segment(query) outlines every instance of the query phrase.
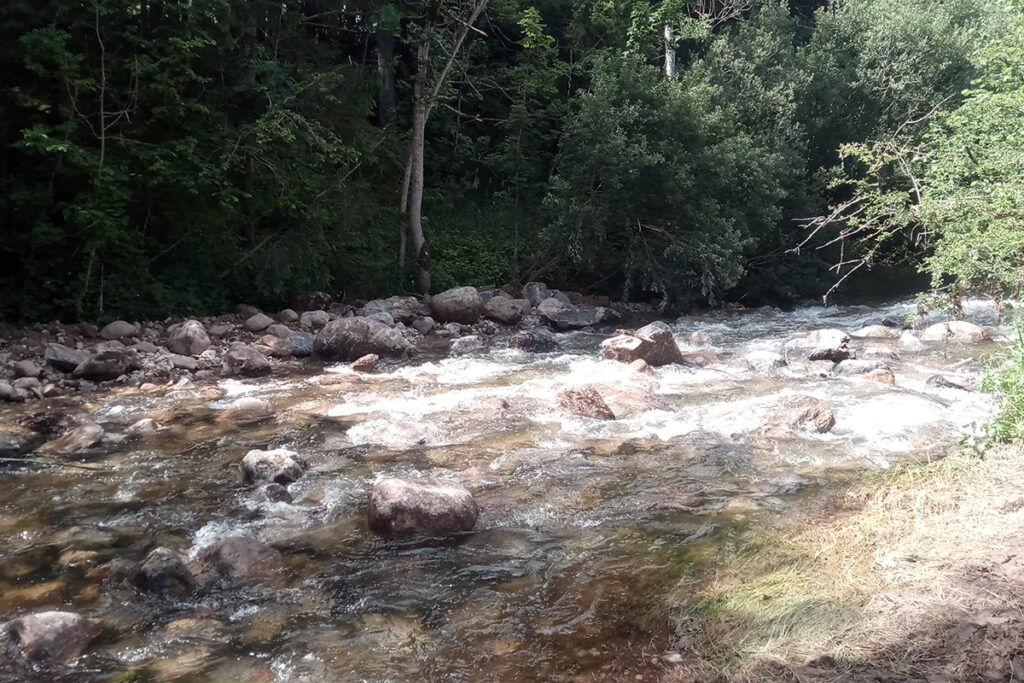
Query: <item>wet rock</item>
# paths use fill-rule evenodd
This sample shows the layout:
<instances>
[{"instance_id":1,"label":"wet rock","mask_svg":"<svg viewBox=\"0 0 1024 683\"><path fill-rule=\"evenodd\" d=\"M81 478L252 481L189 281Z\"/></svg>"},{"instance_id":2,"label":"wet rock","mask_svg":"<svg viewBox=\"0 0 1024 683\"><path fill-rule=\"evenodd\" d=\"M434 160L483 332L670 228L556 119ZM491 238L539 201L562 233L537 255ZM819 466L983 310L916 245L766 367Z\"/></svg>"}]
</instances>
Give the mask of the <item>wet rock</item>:
<instances>
[{"instance_id":1,"label":"wet rock","mask_svg":"<svg viewBox=\"0 0 1024 683\"><path fill-rule=\"evenodd\" d=\"M983 328L971 323L963 321L950 321L929 326L921 334L921 341L934 342L947 341L964 344L973 344L987 342L990 338Z\"/></svg>"},{"instance_id":2,"label":"wet rock","mask_svg":"<svg viewBox=\"0 0 1024 683\"><path fill-rule=\"evenodd\" d=\"M370 301L358 310L357 314L366 317L370 317L378 313L383 313L390 317L392 322L400 322L407 325L412 324L414 320L423 315L427 312L427 308L414 297L408 296L395 296L385 299L378 299Z\"/></svg>"},{"instance_id":3,"label":"wet rock","mask_svg":"<svg viewBox=\"0 0 1024 683\"><path fill-rule=\"evenodd\" d=\"M233 584L257 584L278 585L282 582L283 560L278 551L252 538L239 536L225 538L204 549L198 554L197 561L198 568L197 577L202 582L221 580Z\"/></svg>"},{"instance_id":4,"label":"wet rock","mask_svg":"<svg viewBox=\"0 0 1024 683\"><path fill-rule=\"evenodd\" d=\"M272 365L269 359L263 353L256 349L240 342L233 342L225 355L222 363L224 372L230 375L239 375L251 377L263 376L271 373Z\"/></svg>"},{"instance_id":5,"label":"wet rock","mask_svg":"<svg viewBox=\"0 0 1024 683\"><path fill-rule=\"evenodd\" d=\"M411 323L412 328L422 335L427 335L435 328L436 323L432 317L426 316L427 317L418 318Z\"/></svg>"},{"instance_id":6,"label":"wet rock","mask_svg":"<svg viewBox=\"0 0 1024 683\"><path fill-rule=\"evenodd\" d=\"M880 369L888 369L884 362L879 360L869 360L847 359L837 364L832 370L832 375L844 377L858 375L862 375Z\"/></svg>"},{"instance_id":7,"label":"wet rock","mask_svg":"<svg viewBox=\"0 0 1024 683\"><path fill-rule=\"evenodd\" d=\"M74 369L72 376L95 382L110 381L139 368L138 360L128 351L109 350L100 352L84 361Z\"/></svg>"},{"instance_id":8,"label":"wet rock","mask_svg":"<svg viewBox=\"0 0 1024 683\"><path fill-rule=\"evenodd\" d=\"M275 414L274 407L269 401L253 397L242 397L232 403L217 415L217 421L240 425L249 425L272 419Z\"/></svg>"},{"instance_id":9,"label":"wet rock","mask_svg":"<svg viewBox=\"0 0 1024 683\"><path fill-rule=\"evenodd\" d=\"M784 357L780 354L771 351L763 350L749 352L745 359L747 368L759 374L770 375L786 367L787 363Z\"/></svg>"},{"instance_id":10,"label":"wet rock","mask_svg":"<svg viewBox=\"0 0 1024 683\"><path fill-rule=\"evenodd\" d=\"M44 357L48 365L62 372L72 372L81 364L90 358L90 354L83 350L74 349L57 343L50 343L45 346Z\"/></svg>"},{"instance_id":11,"label":"wet rock","mask_svg":"<svg viewBox=\"0 0 1024 683\"><path fill-rule=\"evenodd\" d=\"M945 388L966 391L973 391L973 387L971 387L968 380L957 378L952 379L942 375L934 375L927 378L926 383L927 385L939 388Z\"/></svg>"},{"instance_id":12,"label":"wet rock","mask_svg":"<svg viewBox=\"0 0 1024 683\"><path fill-rule=\"evenodd\" d=\"M839 362L852 356L848 347L850 339L846 333L837 329L825 329L814 331L803 337L787 341L783 348L785 357L796 356L806 360Z\"/></svg>"},{"instance_id":13,"label":"wet rock","mask_svg":"<svg viewBox=\"0 0 1024 683\"><path fill-rule=\"evenodd\" d=\"M885 347L875 346L865 348L858 353L864 360L878 360L896 362L900 360L899 354L894 350Z\"/></svg>"},{"instance_id":14,"label":"wet rock","mask_svg":"<svg viewBox=\"0 0 1024 683\"><path fill-rule=\"evenodd\" d=\"M529 300L521 299L517 300L502 296L493 296L484 304L484 316L499 323L507 325L517 325L530 308Z\"/></svg>"},{"instance_id":15,"label":"wet rock","mask_svg":"<svg viewBox=\"0 0 1024 683\"><path fill-rule=\"evenodd\" d=\"M895 375L889 368L879 368L863 374L863 378L869 380L890 385L895 385Z\"/></svg>"},{"instance_id":16,"label":"wet rock","mask_svg":"<svg viewBox=\"0 0 1024 683\"><path fill-rule=\"evenodd\" d=\"M472 324L478 321L483 311L484 304L476 289L472 287L456 287L433 296L430 303L432 316L437 320L444 322L455 322L465 324Z\"/></svg>"},{"instance_id":17,"label":"wet rock","mask_svg":"<svg viewBox=\"0 0 1024 683\"><path fill-rule=\"evenodd\" d=\"M599 420L614 420L615 416L597 389L591 385L586 385L581 387L567 389L560 392L557 397L557 402L560 408L571 414L587 417Z\"/></svg>"},{"instance_id":18,"label":"wet rock","mask_svg":"<svg viewBox=\"0 0 1024 683\"><path fill-rule=\"evenodd\" d=\"M210 348L211 343L205 328L202 323L196 320L189 320L177 325L172 326L169 330L169 336L166 346L173 353L186 356L197 356Z\"/></svg>"},{"instance_id":19,"label":"wet rock","mask_svg":"<svg viewBox=\"0 0 1024 683\"><path fill-rule=\"evenodd\" d=\"M690 344L697 347L712 346L713 343L709 335L703 331L696 331L691 334L689 340Z\"/></svg>"},{"instance_id":20,"label":"wet rock","mask_svg":"<svg viewBox=\"0 0 1024 683\"><path fill-rule=\"evenodd\" d=\"M196 579L179 554L165 547L158 547L149 552L131 577L130 582L141 590L158 593L170 593L183 597L189 595L197 586Z\"/></svg>"},{"instance_id":21,"label":"wet rock","mask_svg":"<svg viewBox=\"0 0 1024 683\"><path fill-rule=\"evenodd\" d=\"M509 341L509 347L511 348L533 353L544 353L557 351L561 348L554 336L547 330L543 328L535 328L530 330L521 330L513 334Z\"/></svg>"},{"instance_id":22,"label":"wet rock","mask_svg":"<svg viewBox=\"0 0 1024 683\"><path fill-rule=\"evenodd\" d=\"M549 298L550 294L547 285L541 282L528 282L523 286L522 293L523 298L529 301L530 305L534 307L539 305L545 299Z\"/></svg>"},{"instance_id":23,"label":"wet rock","mask_svg":"<svg viewBox=\"0 0 1024 683\"><path fill-rule=\"evenodd\" d=\"M481 351L484 347L484 342L478 335L471 335L455 339L451 343L450 351L451 355L463 355Z\"/></svg>"},{"instance_id":24,"label":"wet rock","mask_svg":"<svg viewBox=\"0 0 1024 683\"><path fill-rule=\"evenodd\" d=\"M256 313L250 317L245 321L244 326L250 331L256 333L260 332L272 325L274 321L268 316L262 313Z\"/></svg>"},{"instance_id":25,"label":"wet rock","mask_svg":"<svg viewBox=\"0 0 1024 683\"><path fill-rule=\"evenodd\" d=\"M242 466L247 483L271 482L284 485L295 481L302 476L306 468L304 463L295 452L285 449L262 450L250 450L243 459Z\"/></svg>"},{"instance_id":26,"label":"wet rock","mask_svg":"<svg viewBox=\"0 0 1024 683\"><path fill-rule=\"evenodd\" d=\"M834 413L830 405L822 400L807 396L797 396L783 402L777 406L773 413L778 423L792 428L819 433L825 433L831 430L835 424L835 418Z\"/></svg>"},{"instance_id":27,"label":"wet rock","mask_svg":"<svg viewBox=\"0 0 1024 683\"><path fill-rule=\"evenodd\" d=\"M368 354L357 359L351 363L350 367L357 372L371 372L375 371L380 360L380 357L376 354Z\"/></svg>"},{"instance_id":28,"label":"wet rock","mask_svg":"<svg viewBox=\"0 0 1024 683\"><path fill-rule=\"evenodd\" d=\"M118 340L127 337L133 337L137 335L139 331L138 327L132 324L122 320L110 322L100 330L99 336L107 340Z\"/></svg>"},{"instance_id":29,"label":"wet rock","mask_svg":"<svg viewBox=\"0 0 1024 683\"><path fill-rule=\"evenodd\" d=\"M32 609L47 605L51 605L60 602L67 589L67 584L62 580L39 583L6 591L0 598L0 610L9 611L16 609Z\"/></svg>"},{"instance_id":30,"label":"wet rock","mask_svg":"<svg viewBox=\"0 0 1024 683\"><path fill-rule=\"evenodd\" d=\"M296 322L300 319L298 313L294 310L290 308L286 308L279 313L277 317L280 322L287 324Z\"/></svg>"},{"instance_id":31,"label":"wet rock","mask_svg":"<svg viewBox=\"0 0 1024 683\"><path fill-rule=\"evenodd\" d=\"M47 666L67 663L79 657L102 630L102 620L87 618L74 613L57 611L48 611L23 616L9 621L0 626L0 632L4 633L16 647L18 654L25 660L43 666Z\"/></svg>"},{"instance_id":32,"label":"wet rock","mask_svg":"<svg viewBox=\"0 0 1024 683\"><path fill-rule=\"evenodd\" d=\"M602 318L601 309L591 308L579 308L571 305L561 304L565 307L558 310L542 311L540 306L538 309L543 319L558 330L565 331L591 327L600 323ZM545 301L555 301L553 298Z\"/></svg>"},{"instance_id":33,"label":"wet rock","mask_svg":"<svg viewBox=\"0 0 1024 683\"><path fill-rule=\"evenodd\" d=\"M13 370L16 378L21 378L26 377L37 378L41 375L42 369L36 365L34 361L29 359L18 361L13 364Z\"/></svg>"},{"instance_id":34,"label":"wet rock","mask_svg":"<svg viewBox=\"0 0 1024 683\"><path fill-rule=\"evenodd\" d=\"M717 355L709 349L705 349L693 352L681 352L683 363L700 367L706 367L710 365L718 364L720 360Z\"/></svg>"},{"instance_id":35,"label":"wet rock","mask_svg":"<svg viewBox=\"0 0 1024 683\"><path fill-rule=\"evenodd\" d=\"M286 358L292 355L294 350L294 346L288 339L284 339L270 334L266 334L261 338L259 346L261 347L260 351L267 355L280 358Z\"/></svg>"},{"instance_id":36,"label":"wet rock","mask_svg":"<svg viewBox=\"0 0 1024 683\"><path fill-rule=\"evenodd\" d=\"M300 317L300 325L305 328L314 330L318 330L324 327L330 321L330 316L326 311L317 309L318 310L308 310L302 313Z\"/></svg>"},{"instance_id":37,"label":"wet rock","mask_svg":"<svg viewBox=\"0 0 1024 683\"><path fill-rule=\"evenodd\" d=\"M475 525L479 514L479 508L469 491L459 484L432 479L393 479L379 480L374 486L369 499L368 514L369 527L375 533L390 537L429 536L441 536L471 531Z\"/></svg>"},{"instance_id":38,"label":"wet rock","mask_svg":"<svg viewBox=\"0 0 1024 683\"><path fill-rule=\"evenodd\" d=\"M644 359L638 359L630 363L630 367L636 372L644 374L653 374L653 370L650 366Z\"/></svg>"},{"instance_id":39,"label":"wet rock","mask_svg":"<svg viewBox=\"0 0 1024 683\"><path fill-rule=\"evenodd\" d=\"M274 336L280 339L287 340L292 333L292 330L285 325L276 323L266 327L265 334Z\"/></svg>"},{"instance_id":40,"label":"wet rock","mask_svg":"<svg viewBox=\"0 0 1024 683\"><path fill-rule=\"evenodd\" d=\"M271 502L276 502L293 503L293 497L285 486L277 483L272 482L264 486L260 493L262 499Z\"/></svg>"},{"instance_id":41,"label":"wet rock","mask_svg":"<svg viewBox=\"0 0 1024 683\"><path fill-rule=\"evenodd\" d=\"M99 443L104 435L104 431L96 422L88 421L72 429L57 439L46 443L39 447L39 451L44 453L67 454L77 453L87 449Z\"/></svg>"},{"instance_id":42,"label":"wet rock","mask_svg":"<svg viewBox=\"0 0 1024 683\"><path fill-rule=\"evenodd\" d=\"M315 336L311 333L298 331L290 334L288 339L293 345L292 355L298 358L302 358L309 357L312 353Z\"/></svg>"},{"instance_id":43,"label":"wet rock","mask_svg":"<svg viewBox=\"0 0 1024 683\"><path fill-rule=\"evenodd\" d=\"M924 350L926 348L924 343L920 340L914 332L910 330L906 330L900 335L898 343L899 347L904 350L910 352L916 352Z\"/></svg>"},{"instance_id":44,"label":"wet rock","mask_svg":"<svg viewBox=\"0 0 1024 683\"><path fill-rule=\"evenodd\" d=\"M642 358L650 365L656 367L672 363L682 363L684 359L668 325L661 321L656 321L632 333L620 334L602 342L602 358L629 363Z\"/></svg>"},{"instance_id":45,"label":"wet rock","mask_svg":"<svg viewBox=\"0 0 1024 683\"><path fill-rule=\"evenodd\" d=\"M354 317L335 320L329 323L318 332L314 341L313 351L316 356L327 361L352 361L369 354L375 354L382 357L404 357L410 353L412 346L397 328L384 325L375 321L360 317Z\"/></svg>"},{"instance_id":46,"label":"wet rock","mask_svg":"<svg viewBox=\"0 0 1024 683\"><path fill-rule=\"evenodd\" d=\"M174 368L186 370L192 372L198 369L198 362L196 359L186 355L170 354L168 358Z\"/></svg>"},{"instance_id":47,"label":"wet rock","mask_svg":"<svg viewBox=\"0 0 1024 683\"><path fill-rule=\"evenodd\" d=\"M893 337L893 329L884 325L870 325L853 332L849 335L854 338L877 339L887 339Z\"/></svg>"},{"instance_id":48,"label":"wet rock","mask_svg":"<svg viewBox=\"0 0 1024 683\"><path fill-rule=\"evenodd\" d=\"M158 422L151 418L144 418L137 421L128 427L126 431L127 436L140 437L149 435L155 433L160 430L160 426Z\"/></svg>"}]
</instances>

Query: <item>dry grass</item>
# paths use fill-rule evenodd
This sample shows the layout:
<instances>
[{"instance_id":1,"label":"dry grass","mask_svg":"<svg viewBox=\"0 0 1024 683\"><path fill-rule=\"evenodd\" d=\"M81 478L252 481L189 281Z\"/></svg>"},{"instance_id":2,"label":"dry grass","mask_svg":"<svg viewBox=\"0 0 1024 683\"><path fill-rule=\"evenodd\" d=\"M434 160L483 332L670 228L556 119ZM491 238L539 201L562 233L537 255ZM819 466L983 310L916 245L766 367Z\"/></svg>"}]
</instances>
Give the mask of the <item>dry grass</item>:
<instances>
[{"instance_id":1,"label":"dry grass","mask_svg":"<svg viewBox=\"0 0 1024 683\"><path fill-rule=\"evenodd\" d=\"M688 621L697 639L692 655L671 677L680 680L858 680L855 673L869 669L894 675L894 679L940 673L954 681L970 678L971 653L946 652L950 628L980 615L1007 612L1024 622L1024 608L1024 450L1020 447L1002 447L989 450L982 459L966 452L931 464L871 477L844 493L837 510L793 521L726 563L695 598L701 609ZM1019 552L1021 563L1005 561Z\"/></svg>"}]
</instances>

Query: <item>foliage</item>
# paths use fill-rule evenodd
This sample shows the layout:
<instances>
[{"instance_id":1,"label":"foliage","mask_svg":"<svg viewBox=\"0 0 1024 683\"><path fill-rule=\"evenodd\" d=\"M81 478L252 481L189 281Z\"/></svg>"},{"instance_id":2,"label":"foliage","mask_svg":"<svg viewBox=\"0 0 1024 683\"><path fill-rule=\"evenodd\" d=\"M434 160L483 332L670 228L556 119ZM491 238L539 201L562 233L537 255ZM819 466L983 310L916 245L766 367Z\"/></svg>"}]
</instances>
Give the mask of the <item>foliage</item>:
<instances>
[{"instance_id":1,"label":"foliage","mask_svg":"<svg viewBox=\"0 0 1024 683\"><path fill-rule=\"evenodd\" d=\"M982 383L982 389L993 393L996 406L995 416L985 425L986 435L998 442L1017 441L1024 437L1024 324L1019 320L1015 328L1016 335L1010 346L989 360L989 369Z\"/></svg>"}]
</instances>

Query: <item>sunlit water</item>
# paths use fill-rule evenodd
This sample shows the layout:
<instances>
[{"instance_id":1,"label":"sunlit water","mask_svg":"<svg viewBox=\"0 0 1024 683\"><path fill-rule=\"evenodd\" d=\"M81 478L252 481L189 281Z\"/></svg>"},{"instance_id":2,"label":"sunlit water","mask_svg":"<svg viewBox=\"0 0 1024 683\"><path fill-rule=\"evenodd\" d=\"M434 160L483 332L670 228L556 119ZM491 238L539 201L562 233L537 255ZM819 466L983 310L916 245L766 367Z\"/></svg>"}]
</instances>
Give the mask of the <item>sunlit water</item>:
<instances>
[{"instance_id":1,"label":"sunlit water","mask_svg":"<svg viewBox=\"0 0 1024 683\"><path fill-rule=\"evenodd\" d=\"M68 680L108 680L134 672L157 679L303 681L362 680L564 680L582 677L642 677L679 646L675 621L708 561L708 548L767 516L777 515L858 470L939 457L976 432L991 408L985 394L930 386L928 376L979 377L978 358L996 347L935 344L915 353L899 348L897 340L853 340L852 348L885 347L899 352L895 387L860 379L826 378L799 363L770 379L748 371L743 356L753 350L779 350L784 341L813 329L836 327L848 331L914 311L912 301L877 309L808 307L792 312L723 313L673 326L684 350L693 331L707 332L722 362L703 369L671 365L647 376L599 357L600 334L562 335L563 353L530 355L498 345L474 356L407 362L370 376L330 367L281 378L91 394L80 408L114 434L142 417L154 417L168 429L149 440L109 445L85 459L102 469L7 466L1 491L0 619L34 609L61 608L103 618L107 630L64 677ZM205 590L182 602L144 595L122 584L88 577L86 566L118 557L136 561L157 544L194 559L202 548L231 535L250 535L281 550L287 565L273 586ZM452 541L402 544L374 539L365 526L365 503L375 479L420 474L461 481L482 506L475 533ZM294 503L261 503L235 472L247 449L285 446L306 456L312 469L290 488ZM775 439L750 434L783 397L814 396L832 404L837 423L830 433ZM599 387L620 419L604 422L564 414L554 402L558 390L587 382ZM240 430L216 424L211 416L242 394L269 398L278 410L274 422ZM9 592L53 580L65 585L29 605ZM1001 334L989 305L972 301L965 317ZM9 428L41 405L29 404L3 412L0 429ZM96 552L85 566L76 565L74 551Z\"/></svg>"}]
</instances>

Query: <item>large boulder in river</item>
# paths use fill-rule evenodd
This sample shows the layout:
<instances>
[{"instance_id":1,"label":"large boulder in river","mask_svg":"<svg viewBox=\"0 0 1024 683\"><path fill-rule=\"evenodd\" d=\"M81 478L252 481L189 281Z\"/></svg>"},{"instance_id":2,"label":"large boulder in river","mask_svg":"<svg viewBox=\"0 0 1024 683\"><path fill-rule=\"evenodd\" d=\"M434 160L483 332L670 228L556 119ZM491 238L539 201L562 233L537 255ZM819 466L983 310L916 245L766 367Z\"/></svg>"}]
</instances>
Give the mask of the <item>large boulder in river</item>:
<instances>
[{"instance_id":1,"label":"large boulder in river","mask_svg":"<svg viewBox=\"0 0 1024 683\"><path fill-rule=\"evenodd\" d=\"M518 331L510 337L509 344L510 348L533 353L544 353L558 351L561 347L552 333L542 327L529 330L522 330Z\"/></svg>"},{"instance_id":2,"label":"large boulder in river","mask_svg":"<svg viewBox=\"0 0 1024 683\"><path fill-rule=\"evenodd\" d=\"M571 414L599 420L614 420L615 416L597 389L592 384L579 387L571 388L561 391L557 397L558 407Z\"/></svg>"},{"instance_id":3,"label":"large boulder in river","mask_svg":"<svg viewBox=\"0 0 1024 683\"><path fill-rule=\"evenodd\" d=\"M501 324L510 325L518 324L530 309L529 301L522 299L514 299L504 296L493 296L484 304L484 316Z\"/></svg>"},{"instance_id":4,"label":"large boulder in river","mask_svg":"<svg viewBox=\"0 0 1024 683\"><path fill-rule=\"evenodd\" d=\"M250 450L243 459L242 466L246 481L250 483L273 482L284 485L296 481L305 471L305 465L295 452L285 449L272 449L270 450Z\"/></svg>"},{"instance_id":5,"label":"large boulder in river","mask_svg":"<svg viewBox=\"0 0 1024 683\"><path fill-rule=\"evenodd\" d=\"M427 478L413 479L392 478L379 481L375 484L370 495L367 514L369 526L373 532L387 537L442 536L471 531L475 525L479 514L479 508L469 491L460 484Z\"/></svg>"},{"instance_id":6,"label":"large boulder in river","mask_svg":"<svg viewBox=\"0 0 1024 683\"><path fill-rule=\"evenodd\" d=\"M284 562L279 551L252 538L239 536L223 538L213 545L203 549L198 555L197 560L199 578L205 582L218 580L231 584L262 584L274 587L283 583Z\"/></svg>"},{"instance_id":7,"label":"large boulder in river","mask_svg":"<svg viewBox=\"0 0 1024 683\"><path fill-rule=\"evenodd\" d=\"M45 346L44 358L48 365L62 372L72 372L82 363L89 359L90 355L87 351L71 348L58 343L50 343Z\"/></svg>"},{"instance_id":8,"label":"large boulder in river","mask_svg":"<svg viewBox=\"0 0 1024 683\"><path fill-rule=\"evenodd\" d=\"M806 431L816 433L825 433L830 431L835 424L835 415L830 405L826 402L810 396L793 396L771 406L767 411L767 423L761 430L769 435L786 436L790 434L788 430Z\"/></svg>"},{"instance_id":9,"label":"large boulder in river","mask_svg":"<svg viewBox=\"0 0 1024 683\"><path fill-rule=\"evenodd\" d=\"M787 360L794 356L804 360L819 361L826 360L834 362L840 362L852 356L848 346L850 338L844 331L836 329L815 330L805 336L790 340L783 346L783 351Z\"/></svg>"},{"instance_id":10,"label":"large boulder in river","mask_svg":"<svg viewBox=\"0 0 1024 683\"><path fill-rule=\"evenodd\" d=\"M655 321L632 333L625 333L605 340L602 344L602 358L627 363L631 363L638 359L643 359L651 366L660 366L672 363L682 363L684 358L674 338L671 328L663 321Z\"/></svg>"},{"instance_id":11,"label":"large boulder in river","mask_svg":"<svg viewBox=\"0 0 1024 683\"><path fill-rule=\"evenodd\" d=\"M251 377L263 376L271 373L272 369L271 361L260 351L255 348L240 342L233 342L225 355L222 363L224 372L230 375L239 375Z\"/></svg>"},{"instance_id":12,"label":"large boulder in river","mask_svg":"<svg viewBox=\"0 0 1024 683\"><path fill-rule=\"evenodd\" d=\"M990 338L983 328L971 323L963 321L950 321L929 326L921 333L921 340L929 342L948 341L964 344L973 344L987 342Z\"/></svg>"},{"instance_id":13,"label":"large boulder in river","mask_svg":"<svg viewBox=\"0 0 1024 683\"><path fill-rule=\"evenodd\" d=\"M187 596L196 586L196 579L179 554L165 547L157 547L148 553L144 560L130 578L131 583L141 590L158 593L172 593L182 597Z\"/></svg>"},{"instance_id":14,"label":"large boulder in river","mask_svg":"<svg viewBox=\"0 0 1024 683\"><path fill-rule=\"evenodd\" d=\"M30 663L43 666L64 664L78 658L102 630L102 620L89 618L74 613L58 611L48 611L21 616L4 623L0 627L0 631L16 649L18 656Z\"/></svg>"},{"instance_id":15,"label":"large boulder in river","mask_svg":"<svg viewBox=\"0 0 1024 683\"><path fill-rule=\"evenodd\" d=\"M561 308L541 313L541 317L558 330L565 331L590 327L602 322L602 308L577 307L570 304L565 305ZM555 301L555 299L549 299L545 301ZM540 306L537 311L541 311Z\"/></svg>"},{"instance_id":16,"label":"large boulder in river","mask_svg":"<svg viewBox=\"0 0 1024 683\"><path fill-rule=\"evenodd\" d=\"M316 335L313 346L314 355L326 361L353 361L369 354L375 354L382 357L404 357L410 353L412 345L401 333L398 329L364 317L353 317L334 320L325 325Z\"/></svg>"},{"instance_id":17,"label":"large boulder in river","mask_svg":"<svg viewBox=\"0 0 1024 683\"><path fill-rule=\"evenodd\" d=\"M203 324L196 320L188 320L177 325L172 326L169 330L169 336L166 346L173 353L188 356L196 356L207 350L211 344L209 337Z\"/></svg>"},{"instance_id":18,"label":"large boulder in river","mask_svg":"<svg viewBox=\"0 0 1024 683\"><path fill-rule=\"evenodd\" d=\"M749 353L745 359L747 367L754 372L764 375L771 375L786 367L787 363L784 357L780 354L766 350L756 350Z\"/></svg>"},{"instance_id":19,"label":"large boulder in river","mask_svg":"<svg viewBox=\"0 0 1024 683\"><path fill-rule=\"evenodd\" d=\"M426 308L419 300L411 296L393 296L386 299L378 299L370 301L357 311L358 316L368 316L378 313L385 313L391 316L393 321L409 325L417 318L427 313Z\"/></svg>"},{"instance_id":20,"label":"large boulder in river","mask_svg":"<svg viewBox=\"0 0 1024 683\"><path fill-rule=\"evenodd\" d=\"M484 309L484 302L475 288L466 286L453 288L433 296L430 304L433 317L442 322L453 322L465 324L472 324L478 321Z\"/></svg>"}]
</instances>

